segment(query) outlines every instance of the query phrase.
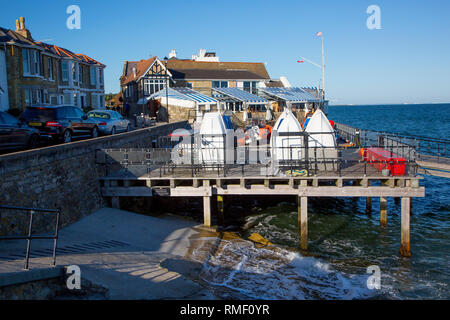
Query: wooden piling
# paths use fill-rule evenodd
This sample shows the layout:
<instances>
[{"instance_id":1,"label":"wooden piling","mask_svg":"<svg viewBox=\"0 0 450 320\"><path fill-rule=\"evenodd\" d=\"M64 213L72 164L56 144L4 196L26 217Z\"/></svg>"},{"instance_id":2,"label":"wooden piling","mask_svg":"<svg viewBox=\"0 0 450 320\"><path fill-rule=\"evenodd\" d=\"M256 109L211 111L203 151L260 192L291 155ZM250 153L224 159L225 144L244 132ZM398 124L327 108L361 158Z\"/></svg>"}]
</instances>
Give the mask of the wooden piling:
<instances>
[{"instance_id":1,"label":"wooden piling","mask_svg":"<svg viewBox=\"0 0 450 320\"><path fill-rule=\"evenodd\" d=\"M381 226L385 227L387 224L387 198L383 197L380 197L380 222Z\"/></svg>"},{"instance_id":2,"label":"wooden piling","mask_svg":"<svg viewBox=\"0 0 450 320\"><path fill-rule=\"evenodd\" d=\"M111 197L111 207L116 209L120 209L120 197ZM117 187L118 185L118 181L116 180L111 180L109 183L110 186L113 187ZM125 186L125 181L124 184Z\"/></svg>"},{"instance_id":3,"label":"wooden piling","mask_svg":"<svg viewBox=\"0 0 450 320\"><path fill-rule=\"evenodd\" d=\"M223 196L219 195L217 197L218 215L218 222L221 227L224 223L224 201Z\"/></svg>"},{"instance_id":4,"label":"wooden piling","mask_svg":"<svg viewBox=\"0 0 450 320\"><path fill-rule=\"evenodd\" d=\"M209 196L203 196L203 200L204 220L204 226L211 227L211 197ZM209 180L204 180L203 182L203 186L208 187L210 184Z\"/></svg>"},{"instance_id":5,"label":"wooden piling","mask_svg":"<svg viewBox=\"0 0 450 320\"><path fill-rule=\"evenodd\" d=\"M204 196L203 199L204 220L204 226L210 227L211 225L211 197L207 196Z\"/></svg>"},{"instance_id":6,"label":"wooden piling","mask_svg":"<svg viewBox=\"0 0 450 320\"><path fill-rule=\"evenodd\" d=\"M307 250L308 248L308 204L307 197L299 196L298 199L298 222L300 234L300 246L302 250Z\"/></svg>"},{"instance_id":7,"label":"wooden piling","mask_svg":"<svg viewBox=\"0 0 450 320\"><path fill-rule=\"evenodd\" d=\"M402 197L401 200L401 241L400 254L405 257L410 257L411 255L410 244L410 197Z\"/></svg>"},{"instance_id":8,"label":"wooden piling","mask_svg":"<svg viewBox=\"0 0 450 320\"><path fill-rule=\"evenodd\" d=\"M366 197L366 213L369 213L367 214L371 213L372 209L372 197Z\"/></svg>"}]
</instances>

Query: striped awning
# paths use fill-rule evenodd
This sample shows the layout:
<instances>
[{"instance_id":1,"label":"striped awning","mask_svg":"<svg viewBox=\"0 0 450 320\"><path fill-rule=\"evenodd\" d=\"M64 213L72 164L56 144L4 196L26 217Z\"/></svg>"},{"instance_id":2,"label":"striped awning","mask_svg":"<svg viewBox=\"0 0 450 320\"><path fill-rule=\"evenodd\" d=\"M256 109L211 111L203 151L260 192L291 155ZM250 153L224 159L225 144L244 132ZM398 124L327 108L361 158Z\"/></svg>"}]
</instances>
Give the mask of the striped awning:
<instances>
[{"instance_id":1,"label":"striped awning","mask_svg":"<svg viewBox=\"0 0 450 320\"><path fill-rule=\"evenodd\" d=\"M167 94L165 88L150 96L149 99L152 99L161 97L165 98L165 97L183 100L192 101L196 102L200 104L216 104L217 100L193 90L188 88L168 88Z\"/></svg>"},{"instance_id":2,"label":"striped awning","mask_svg":"<svg viewBox=\"0 0 450 320\"><path fill-rule=\"evenodd\" d=\"M174 87L176 88L172 88L180 94L181 94L187 97L192 100L196 101L200 104L213 104L217 103L217 100L206 95L186 87Z\"/></svg>"},{"instance_id":3,"label":"striped awning","mask_svg":"<svg viewBox=\"0 0 450 320\"><path fill-rule=\"evenodd\" d=\"M230 97L246 103L249 104L267 104L268 100L266 99L250 93L246 91L236 88L213 88L213 90L219 93Z\"/></svg>"},{"instance_id":4,"label":"striped awning","mask_svg":"<svg viewBox=\"0 0 450 320\"><path fill-rule=\"evenodd\" d=\"M274 96L282 100L288 101L293 103L312 102L317 102L321 100L310 93L300 88L295 87L287 88L269 87L267 88L260 88L261 91L271 96Z\"/></svg>"}]
</instances>

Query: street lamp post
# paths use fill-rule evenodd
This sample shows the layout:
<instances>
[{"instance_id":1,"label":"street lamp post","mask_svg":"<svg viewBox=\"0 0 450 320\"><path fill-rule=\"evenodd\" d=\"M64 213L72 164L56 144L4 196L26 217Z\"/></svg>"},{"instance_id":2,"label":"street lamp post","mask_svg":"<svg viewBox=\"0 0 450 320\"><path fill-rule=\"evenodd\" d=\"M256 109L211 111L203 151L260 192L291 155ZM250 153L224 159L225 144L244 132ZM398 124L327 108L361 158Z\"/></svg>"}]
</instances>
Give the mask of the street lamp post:
<instances>
[{"instance_id":1,"label":"street lamp post","mask_svg":"<svg viewBox=\"0 0 450 320\"><path fill-rule=\"evenodd\" d=\"M165 65L166 83L166 98L167 116L167 123L169 123L169 111L168 94L168 88L169 78L167 66L168 61L167 58L163 61L165 61Z\"/></svg>"},{"instance_id":2,"label":"street lamp post","mask_svg":"<svg viewBox=\"0 0 450 320\"><path fill-rule=\"evenodd\" d=\"M303 57L301 57L302 61L297 61L300 63L302 63L304 61L306 61L317 67L322 69L322 99L325 100L325 61L324 42L323 32L318 32L316 35L322 38L322 65L320 65L314 62Z\"/></svg>"}]
</instances>

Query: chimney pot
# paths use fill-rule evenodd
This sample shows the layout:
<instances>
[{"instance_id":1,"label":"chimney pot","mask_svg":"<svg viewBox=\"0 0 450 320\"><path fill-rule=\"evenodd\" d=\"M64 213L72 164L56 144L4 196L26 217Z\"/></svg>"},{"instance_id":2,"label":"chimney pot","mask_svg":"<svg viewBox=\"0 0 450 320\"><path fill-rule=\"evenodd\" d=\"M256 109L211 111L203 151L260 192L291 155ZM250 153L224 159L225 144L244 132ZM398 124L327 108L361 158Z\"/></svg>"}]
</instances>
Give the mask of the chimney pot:
<instances>
[{"instance_id":1,"label":"chimney pot","mask_svg":"<svg viewBox=\"0 0 450 320\"><path fill-rule=\"evenodd\" d=\"M26 29L25 24L25 19L24 17L20 17L20 30L24 30Z\"/></svg>"},{"instance_id":2,"label":"chimney pot","mask_svg":"<svg viewBox=\"0 0 450 320\"><path fill-rule=\"evenodd\" d=\"M16 21L16 31L19 31L20 29L20 23L18 19Z\"/></svg>"}]
</instances>

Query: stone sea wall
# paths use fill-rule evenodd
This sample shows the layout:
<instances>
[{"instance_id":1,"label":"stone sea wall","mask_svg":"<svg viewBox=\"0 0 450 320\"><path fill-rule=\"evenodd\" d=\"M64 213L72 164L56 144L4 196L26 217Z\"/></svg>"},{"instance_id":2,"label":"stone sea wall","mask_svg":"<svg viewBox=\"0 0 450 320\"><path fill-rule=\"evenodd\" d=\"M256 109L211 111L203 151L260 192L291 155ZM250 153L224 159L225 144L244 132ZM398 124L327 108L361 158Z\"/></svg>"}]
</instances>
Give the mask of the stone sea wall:
<instances>
[{"instance_id":1,"label":"stone sea wall","mask_svg":"<svg viewBox=\"0 0 450 320\"><path fill-rule=\"evenodd\" d=\"M100 193L99 179L102 168L96 164L96 150L110 148L142 148L151 147L151 136L166 135L178 128L184 127L187 122L178 122L137 130L132 132L43 148L29 151L0 155L0 204L5 205L27 207L37 207L62 210L60 227L66 226L89 214L105 205ZM28 230L28 214L0 209L0 235L22 234ZM37 213L33 225L34 232L49 232L54 230L54 215Z\"/></svg>"}]
</instances>

